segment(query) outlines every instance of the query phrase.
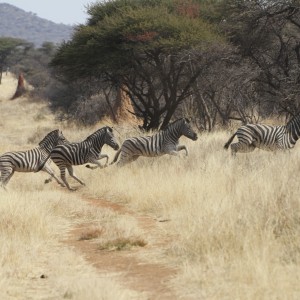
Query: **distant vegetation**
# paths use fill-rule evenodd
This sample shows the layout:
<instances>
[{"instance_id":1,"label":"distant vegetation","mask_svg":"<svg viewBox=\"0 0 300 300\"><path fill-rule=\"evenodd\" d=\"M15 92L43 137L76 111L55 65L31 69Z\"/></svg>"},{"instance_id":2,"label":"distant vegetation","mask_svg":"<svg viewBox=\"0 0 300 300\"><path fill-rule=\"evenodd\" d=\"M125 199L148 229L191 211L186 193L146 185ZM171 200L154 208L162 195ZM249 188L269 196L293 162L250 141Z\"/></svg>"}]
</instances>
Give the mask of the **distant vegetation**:
<instances>
[{"instance_id":1,"label":"distant vegetation","mask_svg":"<svg viewBox=\"0 0 300 300\"><path fill-rule=\"evenodd\" d=\"M68 118L86 125L93 124L108 115L118 92L122 90L130 99L134 108L130 111L143 120L142 128L147 131L165 128L172 119L184 116L190 118L199 129L211 131L217 128L229 126L236 121L240 123L259 122L263 119L281 116L288 118L300 112L300 95L299 91L300 75L300 0L270 1L232 0L113 0L90 4L87 12L89 17L85 25L76 26L70 39L58 44L53 43L47 36L47 26L38 26L47 42L32 46L25 44L11 52L6 62L15 73L24 72L25 77L35 88L34 92L49 101L53 109L62 111L62 118ZM6 13L5 17L15 29L34 28L34 22L27 18L26 25L19 25L19 17L9 17ZM0 10L3 15L3 8L16 9L11 6L0 4ZM5 20L0 13L0 24ZM30 14L32 18L40 19Z\"/></svg>"},{"instance_id":2,"label":"distant vegetation","mask_svg":"<svg viewBox=\"0 0 300 300\"><path fill-rule=\"evenodd\" d=\"M61 43L62 41L71 39L70 38L74 27L67 25L61 24L57 24L51 21L41 18L34 14L30 12L26 12L23 10L12 5L5 3L0 3L0 37L10 37L19 38L28 41L32 43L36 46L41 46L45 42Z\"/></svg>"}]
</instances>

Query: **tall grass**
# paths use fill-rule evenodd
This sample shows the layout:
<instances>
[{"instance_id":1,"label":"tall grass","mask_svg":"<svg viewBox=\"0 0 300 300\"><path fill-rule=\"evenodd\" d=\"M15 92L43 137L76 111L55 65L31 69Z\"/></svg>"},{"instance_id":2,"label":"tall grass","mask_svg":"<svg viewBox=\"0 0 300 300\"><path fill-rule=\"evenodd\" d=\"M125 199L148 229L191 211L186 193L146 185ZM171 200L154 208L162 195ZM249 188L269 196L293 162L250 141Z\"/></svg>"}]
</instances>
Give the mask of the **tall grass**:
<instances>
[{"instance_id":1,"label":"tall grass","mask_svg":"<svg viewBox=\"0 0 300 300\"><path fill-rule=\"evenodd\" d=\"M97 196L125 203L135 210L151 214L157 219L161 218L170 220L161 228L174 238L164 254L164 259L172 264L181 265L181 270L173 282L179 294L198 299L293 299L300 298L300 289L298 283L300 272L300 204L299 197L300 189L298 181L300 154L298 147L289 152L275 154L258 150L253 153L237 155L235 159L222 148L230 133L217 132L212 134L202 134L197 142L192 142L182 137L182 142L189 146L191 155L187 157L163 157L156 159L142 158L128 166L120 169L113 167L99 171L88 178L90 191Z\"/></svg>"},{"instance_id":2,"label":"tall grass","mask_svg":"<svg viewBox=\"0 0 300 300\"><path fill-rule=\"evenodd\" d=\"M300 299L300 247L299 178L300 145L288 152L274 154L257 150L249 154L238 154L235 159L222 148L229 136L230 132L216 132L209 134L201 134L196 143L182 137L181 142L189 146L190 156L184 157L139 158L136 162L122 168L114 166L104 169L89 170L81 166L74 169L87 185L72 193L61 188L54 182L48 185L42 184L48 174L15 174L8 185L9 192L0 194L0 288L0 298L56 299L60 298L85 299L140 299L144 296L120 286L117 279L102 277L77 254L61 243L74 224L93 222L94 242L105 245L118 240L142 240L150 246L138 252L145 260L158 261L180 268L169 284L177 291L179 299ZM58 123L43 103L31 103L23 99L12 102L4 100L0 103L2 111L0 152L30 148L34 146L45 132L60 127L66 136L70 141L80 141L105 123L89 128L79 128L66 124ZM144 235L135 218L128 214L119 214L108 209L91 207L81 200L81 195L92 196L114 202L122 203L136 213L147 214L157 221L156 235L161 239L161 251L151 252L151 244L158 242L150 235ZM116 133L121 143L126 137L138 134L133 128L117 127ZM113 157L115 151L105 146L102 151ZM78 186L78 183L69 178L71 186ZM45 279L40 278L44 273Z\"/></svg>"}]
</instances>

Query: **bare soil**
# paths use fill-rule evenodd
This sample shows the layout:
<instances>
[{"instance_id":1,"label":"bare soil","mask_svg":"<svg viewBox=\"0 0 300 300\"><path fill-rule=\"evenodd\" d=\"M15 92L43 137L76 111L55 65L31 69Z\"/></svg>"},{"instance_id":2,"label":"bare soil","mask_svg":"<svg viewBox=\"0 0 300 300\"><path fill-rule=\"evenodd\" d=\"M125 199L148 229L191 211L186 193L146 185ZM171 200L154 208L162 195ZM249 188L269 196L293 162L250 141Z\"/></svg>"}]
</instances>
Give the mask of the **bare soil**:
<instances>
[{"instance_id":1,"label":"bare soil","mask_svg":"<svg viewBox=\"0 0 300 300\"><path fill-rule=\"evenodd\" d=\"M165 249L171 237L167 237L161 233L161 226L165 226L166 222L160 222L148 216L138 215L133 212L128 210L125 206L109 202L104 200L88 198L84 197L83 200L88 202L89 205L101 207L112 210L120 214L128 214L137 220L138 224L145 234L145 239L148 244L144 247L136 247L130 250L115 251L103 250L99 250L98 244L90 240L83 240L79 238L96 224L91 223L78 225L70 231L69 239L65 241L68 245L73 246L88 262L98 269L100 273L108 274L110 273L115 274L120 273L120 283L125 287L141 292L146 293L148 299L177 299L175 291L171 289L169 282L172 277L176 275L176 269L158 262L149 262L149 258L158 250L160 251ZM143 258L143 253L146 258L148 259Z\"/></svg>"}]
</instances>

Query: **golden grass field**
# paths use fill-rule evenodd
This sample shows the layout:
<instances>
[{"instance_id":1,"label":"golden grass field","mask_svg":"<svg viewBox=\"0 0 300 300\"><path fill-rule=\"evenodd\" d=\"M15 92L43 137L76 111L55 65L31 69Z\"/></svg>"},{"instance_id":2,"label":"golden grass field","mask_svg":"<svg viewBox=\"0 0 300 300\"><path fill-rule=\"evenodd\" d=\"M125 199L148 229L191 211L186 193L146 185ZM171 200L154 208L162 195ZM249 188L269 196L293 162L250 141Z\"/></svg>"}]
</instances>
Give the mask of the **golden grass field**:
<instances>
[{"instance_id":1,"label":"golden grass field","mask_svg":"<svg viewBox=\"0 0 300 300\"><path fill-rule=\"evenodd\" d=\"M232 132L220 131L209 134L202 133L196 142L182 138L181 142L189 147L190 156L173 157L167 156L155 159L143 158L123 168L111 167L92 171L82 166L74 168L77 174L86 184L85 188L69 178L70 185L80 188L75 192L70 192L58 186L56 182L44 184L47 174L42 172L31 174L16 173L7 186L8 192L0 191L0 252L0 299L165 299L161 297L148 298L147 294L126 285L119 274L111 272L101 272L65 242L70 231L77 224L93 222L95 235L94 242L104 247L119 239L144 241L148 246L153 242L139 226L133 215L119 213L108 208L92 207L83 198L103 199L123 206L138 215L146 215L158 221L159 237L165 245L152 251L145 247L133 254L146 261L158 263L178 270L166 282L178 299L300 299L300 188L298 183L300 155L299 145L289 152L275 154L258 150L248 154L238 154L235 159L222 147ZM15 80L5 75L0 90L0 153L13 150L24 150L34 147L49 130L60 128L70 141L79 141L106 123L90 128L79 128L74 125L57 122L44 102L37 103L24 98L13 101L6 100L14 93ZM133 127L116 126L116 136L121 143L125 137L137 134ZM105 146L102 152L109 154L111 162L115 151Z\"/></svg>"}]
</instances>

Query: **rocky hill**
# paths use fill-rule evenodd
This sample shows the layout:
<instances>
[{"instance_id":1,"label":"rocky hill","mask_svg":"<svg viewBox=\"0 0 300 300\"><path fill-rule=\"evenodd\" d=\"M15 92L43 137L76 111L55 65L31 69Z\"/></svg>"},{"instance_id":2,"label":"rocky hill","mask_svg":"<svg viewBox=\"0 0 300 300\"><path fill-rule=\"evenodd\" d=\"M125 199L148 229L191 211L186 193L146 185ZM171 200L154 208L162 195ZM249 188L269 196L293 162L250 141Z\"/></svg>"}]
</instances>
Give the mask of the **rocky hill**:
<instances>
[{"instance_id":1,"label":"rocky hill","mask_svg":"<svg viewBox=\"0 0 300 300\"><path fill-rule=\"evenodd\" d=\"M37 47L41 45L44 41L56 43L54 44L60 43L64 40L70 39L74 27L68 25L62 24L58 24L48 20L39 17L35 14L30 12L25 11L12 5L5 3L0 3L0 37L9 37L20 38L28 41L34 43Z\"/></svg>"}]
</instances>

